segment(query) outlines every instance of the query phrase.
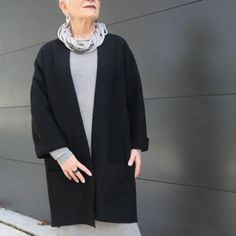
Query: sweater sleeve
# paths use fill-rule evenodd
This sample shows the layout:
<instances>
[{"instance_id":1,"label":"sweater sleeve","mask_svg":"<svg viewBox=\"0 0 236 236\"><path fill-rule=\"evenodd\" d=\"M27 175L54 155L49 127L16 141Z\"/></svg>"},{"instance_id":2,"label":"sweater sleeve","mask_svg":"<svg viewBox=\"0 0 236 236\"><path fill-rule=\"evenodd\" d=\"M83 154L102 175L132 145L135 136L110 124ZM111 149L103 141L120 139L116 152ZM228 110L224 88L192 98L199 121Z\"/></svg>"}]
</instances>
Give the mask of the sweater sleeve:
<instances>
[{"instance_id":1,"label":"sweater sleeve","mask_svg":"<svg viewBox=\"0 0 236 236\"><path fill-rule=\"evenodd\" d=\"M49 151L55 150L55 149L67 146L67 143L62 134L57 124L52 112L49 104L46 86L43 60L42 51L42 47L38 53L36 58L34 62L34 72L30 92L31 119L32 134L36 155L39 159L46 158L50 158Z\"/></svg>"},{"instance_id":2,"label":"sweater sleeve","mask_svg":"<svg viewBox=\"0 0 236 236\"><path fill-rule=\"evenodd\" d=\"M57 164L62 164L72 156L73 154L67 147L64 147L57 149L50 152L50 155L59 163Z\"/></svg>"},{"instance_id":3,"label":"sweater sleeve","mask_svg":"<svg viewBox=\"0 0 236 236\"><path fill-rule=\"evenodd\" d=\"M129 115L130 122L131 142L131 148L139 149L142 151L147 151L149 147L149 137L147 137L146 120L144 101L142 87L140 74L137 65L134 55L126 41L125 42L125 67L127 95L127 103Z\"/></svg>"}]
</instances>

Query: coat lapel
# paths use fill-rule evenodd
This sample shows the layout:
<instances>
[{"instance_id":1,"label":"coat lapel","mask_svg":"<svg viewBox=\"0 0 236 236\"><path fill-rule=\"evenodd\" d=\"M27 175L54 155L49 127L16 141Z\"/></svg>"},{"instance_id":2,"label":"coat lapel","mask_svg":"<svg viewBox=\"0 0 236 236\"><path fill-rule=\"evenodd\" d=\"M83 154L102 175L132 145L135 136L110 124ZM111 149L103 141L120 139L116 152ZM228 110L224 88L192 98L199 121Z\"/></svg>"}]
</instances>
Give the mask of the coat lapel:
<instances>
[{"instance_id":1,"label":"coat lapel","mask_svg":"<svg viewBox=\"0 0 236 236\"><path fill-rule=\"evenodd\" d=\"M58 65L63 73L59 76L62 89L64 94L68 95L66 99L67 99L67 103L69 107L70 114L68 114L75 123L75 129L78 129L74 132L78 132L82 138L81 137L82 142L80 144L80 148L82 148L89 157L90 161L93 155L95 133L95 129L97 122L98 113L101 106L102 99L103 83L102 79L104 78L104 73L106 72L105 67L106 61L103 56L105 54L105 50L109 50L105 46L105 39L103 43L97 49L97 76L95 86L94 103L92 123L92 135L91 133L92 142L91 146L92 152L90 156L88 141L86 135L84 126L79 105L77 98L76 92L73 81L70 66L70 50L64 46L62 42L59 43L63 46L61 47L60 60L60 65Z\"/></svg>"}]
</instances>

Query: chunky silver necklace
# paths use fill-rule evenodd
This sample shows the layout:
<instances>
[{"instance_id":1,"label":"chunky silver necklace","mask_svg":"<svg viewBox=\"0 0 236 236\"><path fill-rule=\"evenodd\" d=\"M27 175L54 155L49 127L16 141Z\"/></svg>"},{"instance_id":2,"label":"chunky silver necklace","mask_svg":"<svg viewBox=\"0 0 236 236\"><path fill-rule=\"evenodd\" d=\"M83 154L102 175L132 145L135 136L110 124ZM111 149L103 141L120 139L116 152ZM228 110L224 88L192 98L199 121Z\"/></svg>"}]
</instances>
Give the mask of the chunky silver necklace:
<instances>
[{"instance_id":1,"label":"chunky silver necklace","mask_svg":"<svg viewBox=\"0 0 236 236\"><path fill-rule=\"evenodd\" d=\"M105 36L105 35L109 34L105 24L100 22L95 22L95 31L93 35L88 39L79 39L75 37L72 36L71 27L69 22L64 22L59 28L57 34L58 34L58 38L64 43L66 47L73 51L77 53L86 53L90 52L94 50L100 45L101 45L104 40Z\"/></svg>"}]
</instances>

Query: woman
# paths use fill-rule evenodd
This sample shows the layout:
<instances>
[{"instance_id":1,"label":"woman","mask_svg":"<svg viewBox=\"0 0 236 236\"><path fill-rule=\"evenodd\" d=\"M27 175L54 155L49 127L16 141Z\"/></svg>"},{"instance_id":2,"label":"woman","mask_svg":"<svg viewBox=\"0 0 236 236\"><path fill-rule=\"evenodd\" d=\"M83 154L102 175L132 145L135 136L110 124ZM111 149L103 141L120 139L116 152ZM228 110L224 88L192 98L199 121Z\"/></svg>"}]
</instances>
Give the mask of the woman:
<instances>
[{"instance_id":1,"label":"woman","mask_svg":"<svg viewBox=\"0 0 236 236\"><path fill-rule=\"evenodd\" d=\"M100 6L100 0L59 0L59 7L66 16L66 23L62 24L58 31L58 38L48 42L40 48L34 64L35 69L32 81L30 96L32 120L32 132L35 150L37 157L45 161L48 192L51 214L51 226L58 227L61 235L141 235L137 224L136 193L135 179L140 174L141 164L141 151L147 151L149 144L146 129L146 122L141 81L136 62L127 42L120 36L108 33L105 24L97 22L99 16Z\"/></svg>"}]
</instances>

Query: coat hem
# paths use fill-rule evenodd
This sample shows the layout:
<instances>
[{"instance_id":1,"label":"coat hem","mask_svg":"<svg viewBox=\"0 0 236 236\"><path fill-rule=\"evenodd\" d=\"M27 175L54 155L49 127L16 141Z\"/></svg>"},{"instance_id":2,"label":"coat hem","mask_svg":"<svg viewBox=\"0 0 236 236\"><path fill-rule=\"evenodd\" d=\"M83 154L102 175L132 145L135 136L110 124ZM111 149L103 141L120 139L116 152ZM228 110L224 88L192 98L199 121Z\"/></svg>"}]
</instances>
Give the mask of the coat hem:
<instances>
[{"instance_id":1,"label":"coat hem","mask_svg":"<svg viewBox=\"0 0 236 236\"><path fill-rule=\"evenodd\" d=\"M127 203L122 204L108 203L101 204L103 203L97 203L96 206L95 219L97 220L114 223L133 223L138 222L136 202L131 203L133 204Z\"/></svg>"},{"instance_id":2,"label":"coat hem","mask_svg":"<svg viewBox=\"0 0 236 236\"><path fill-rule=\"evenodd\" d=\"M56 205L58 206L54 206L51 212L51 226L54 227L58 227L66 225L79 224L86 224L95 227L95 219L93 211L86 209L82 211L79 204L78 206L75 206L75 204L73 208L70 207L69 210L70 209L68 212L68 205L62 206Z\"/></svg>"}]
</instances>

